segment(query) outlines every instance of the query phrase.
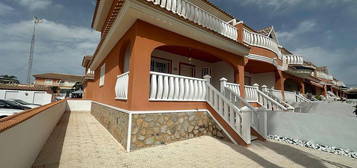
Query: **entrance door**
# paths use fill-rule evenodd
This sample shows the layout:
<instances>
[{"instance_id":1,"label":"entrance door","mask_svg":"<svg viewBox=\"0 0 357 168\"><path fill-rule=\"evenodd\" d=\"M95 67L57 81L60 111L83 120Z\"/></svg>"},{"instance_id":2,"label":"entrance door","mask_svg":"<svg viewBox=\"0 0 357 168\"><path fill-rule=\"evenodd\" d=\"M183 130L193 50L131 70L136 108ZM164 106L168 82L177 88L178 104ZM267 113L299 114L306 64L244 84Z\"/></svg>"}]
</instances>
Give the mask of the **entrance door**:
<instances>
[{"instance_id":1,"label":"entrance door","mask_svg":"<svg viewBox=\"0 0 357 168\"><path fill-rule=\"evenodd\" d=\"M183 76L194 77L195 77L195 66L193 65L182 63L180 63L179 66L179 74Z\"/></svg>"}]
</instances>

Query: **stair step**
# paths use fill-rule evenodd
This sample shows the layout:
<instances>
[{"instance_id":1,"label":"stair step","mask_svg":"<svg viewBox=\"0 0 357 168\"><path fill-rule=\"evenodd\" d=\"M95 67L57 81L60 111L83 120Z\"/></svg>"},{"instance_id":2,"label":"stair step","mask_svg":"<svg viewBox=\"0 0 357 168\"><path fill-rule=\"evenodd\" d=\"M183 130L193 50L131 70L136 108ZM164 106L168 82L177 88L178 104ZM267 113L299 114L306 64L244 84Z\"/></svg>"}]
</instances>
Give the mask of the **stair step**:
<instances>
[{"instance_id":1,"label":"stair step","mask_svg":"<svg viewBox=\"0 0 357 168\"><path fill-rule=\"evenodd\" d=\"M251 141L254 141L258 139L258 137L251 135Z\"/></svg>"}]
</instances>

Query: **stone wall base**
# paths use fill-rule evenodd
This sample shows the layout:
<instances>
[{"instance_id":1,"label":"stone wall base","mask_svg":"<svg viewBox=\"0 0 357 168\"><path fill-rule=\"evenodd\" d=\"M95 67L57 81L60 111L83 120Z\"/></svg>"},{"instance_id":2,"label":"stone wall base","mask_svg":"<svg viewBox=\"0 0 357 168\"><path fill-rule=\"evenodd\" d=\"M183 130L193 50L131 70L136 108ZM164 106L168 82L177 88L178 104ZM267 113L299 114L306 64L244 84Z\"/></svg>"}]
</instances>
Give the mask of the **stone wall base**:
<instances>
[{"instance_id":1,"label":"stone wall base","mask_svg":"<svg viewBox=\"0 0 357 168\"><path fill-rule=\"evenodd\" d=\"M92 104L91 113L112 135L124 148L130 151L174 142L202 136L212 136L222 140L231 141L225 133L207 111L196 112L174 112L152 113L136 113L124 112L117 108L111 106L93 102ZM131 117L131 123L128 121ZM128 139L130 144L128 147ZM131 136L128 138L128 133Z\"/></svg>"},{"instance_id":2,"label":"stone wall base","mask_svg":"<svg viewBox=\"0 0 357 168\"><path fill-rule=\"evenodd\" d=\"M105 127L120 144L121 144L125 149L127 145L128 129L129 114L107 106L94 102L93 101L91 108L91 114Z\"/></svg>"},{"instance_id":3,"label":"stone wall base","mask_svg":"<svg viewBox=\"0 0 357 168\"><path fill-rule=\"evenodd\" d=\"M211 117L207 112L179 112L175 113L163 113L141 114L133 114L132 118L131 145L131 150L135 150L147 147L149 147L188 139L205 135L211 136L229 141L228 136L224 132Z\"/></svg>"}]
</instances>

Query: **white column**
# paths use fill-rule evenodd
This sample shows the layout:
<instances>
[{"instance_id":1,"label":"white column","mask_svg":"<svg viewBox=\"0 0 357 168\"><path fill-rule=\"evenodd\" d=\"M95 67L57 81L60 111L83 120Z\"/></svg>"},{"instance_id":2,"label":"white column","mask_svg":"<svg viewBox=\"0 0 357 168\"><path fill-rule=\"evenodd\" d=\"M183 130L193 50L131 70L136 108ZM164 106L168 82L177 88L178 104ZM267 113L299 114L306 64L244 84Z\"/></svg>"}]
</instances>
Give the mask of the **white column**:
<instances>
[{"instance_id":1,"label":"white column","mask_svg":"<svg viewBox=\"0 0 357 168\"><path fill-rule=\"evenodd\" d=\"M262 91L264 92L268 92L267 86L265 85L262 86Z\"/></svg>"},{"instance_id":2,"label":"white column","mask_svg":"<svg viewBox=\"0 0 357 168\"><path fill-rule=\"evenodd\" d=\"M242 113L242 122L241 120L242 124L242 139L243 137L246 141L248 145L249 144L251 143L251 117L252 117L251 115L252 111L248 108L246 107L244 107L240 109Z\"/></svg>"},{"instance_id":3,"label":"white column","mask_svg":"<svg viewBox=\"0 0 357 168\"><path fill-rule=\"evenodd\" d=\"M205 82L209 83L211 82L211 76L210 75L206 75L202 77L207 81Z\"/></svg>"},{"instance_id":4,"label":"white column","mask_svg":"<svg viewBox=\"0 0 357 168\"><path fill-rule=\"evenodd\" d=\"M227 82L227 79L223 77L220 79L220 90L223 94L224 93Z\"/></svg>"}]
</instances>

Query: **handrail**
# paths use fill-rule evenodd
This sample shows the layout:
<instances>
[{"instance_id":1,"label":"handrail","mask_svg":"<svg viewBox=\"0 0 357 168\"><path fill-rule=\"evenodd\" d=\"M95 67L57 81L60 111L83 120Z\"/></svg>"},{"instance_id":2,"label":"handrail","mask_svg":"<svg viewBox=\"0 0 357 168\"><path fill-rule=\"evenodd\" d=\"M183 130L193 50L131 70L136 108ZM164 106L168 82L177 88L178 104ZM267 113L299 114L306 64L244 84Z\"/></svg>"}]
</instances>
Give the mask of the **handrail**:
<instances>
[{"instance_id":1,"label":"handrail","mask_svg":"<svg viewBox=\"0 0 357 168\"><path fill-rule=\"evenodd\" d=\"M293 109L295 108L280 98L276 96L267 90L265 91L263 91L263 92L273 99L281 104L287 108L292 109ZM270 91L275 91L277 90L273 90L273 89Z\"/></svg>"},{"instance_id":2,"label":"handrail","mask_svg":"<svg viewBox=\"0 0 357 168\"><path fill-rule=\"evenodd\" d=\"M147 0L145 1L151 2L155 5L160 6L160 7L191 21L201 26L216 32L224 36L236 41L238 37L238 33L237 28L214 15L206 11L194 4L188 1L184 0Z\"/></svg>"},{"instance_id":3,"label":"handrail","mask_svg":"<svg viewBox=\"0 0 357 168\"><path fill-rule=\"evenodd\" d=\"M129 74L129 70L128 72L123 73L119 75L117 75L117 78L120 78L121 77Z\"/></svg>"},{"instance_id":4,"label":"handrail","mask_svg":"<svg viewBox=\"0 0 357 168\"><path fill-rule=\"evenodd\" d=\"M238 107L242 107L241 106L240 102L241 103L245 106L247 106L250 110L255 111L259 111L255 108L238 94L233 90L230 88L226 87L224 93L225 96L232 102L233 102L234 105Z\"/></svg>"},{"instance_id":5,"label":"handrail","mask_svg":"<svg viewBox=\"0 0 357 168\"><path fill-rule=\"evenodd\" d=\"M264 48L270 50L276 54L277 54L278 58L282 59L282 55L278 45L276 41L272 39L271 38L258 33L252 32L246 29L244 29L243 32L244 32L243 41L248 44L250 45L259 47Z\"/></svg>"},{"instance_id":6,"label":"handrail","mask_svg":"<svg viewBox=\"0 0 357 168\"><path fill-rule=\"evenodd\" d=\"M268 111L261 108L256 108L254 107L243 98L239 95L233 90L231 88L225 87L224 90L224 95L234 104L238 107L239 107L242 105L243 105L249 108L252 112L251 122L251 126L257 131L259 132L259 134L266 138L267 134L267 119L266 112Z\"/></svg>"},{"instance_id":7,"label":"handrail","mask_svg":"<svg viewBox=\"0 0 357 168\"><path fill-rule=\"evenodd\" d=\"M295 109L293 108L291 109L287 108L267 95L263 92L259 90L257 90L258 96L258 103L264 107L265 108L269 110L276 111L282 110L283 111L290 111Z\"/></svg>"},{"instance_id":8,"label":"handrail","mask_svg":"<svg viewBox=\"0 0 357 168\"><path fill-rule=\"evenodd\" d=\"M151 76L153 74L166 76L171 77L180 78L194 80L201 81L205 81L205 79L190 77L178 75L165 73L150 71Z\"/></svg>"},{"instance_id":9,"label":"handrail","mask_svg":"<svg viewBox=\"0 0 357 168\"><path fill-rule=\"evenodd\" d=\"M296 98L297 102L309 102L307 103L311 102L313 102L302 95L300 94L296 94Z\"/></svg>"},{"instance_id":10,"label":"handrail","mask_svg":"<svg viewBox=\"0 0 357 168\"><path fill-rule=\"evenodd\" d=\"M250 144L251 140L250 133L250 117L249 113L244 113L235 105L221 93L215 88L210 84L206 81L207 91L207 95L206 99L208 104L224 119L247 144Z\"/></svg>"}]
</instances>

